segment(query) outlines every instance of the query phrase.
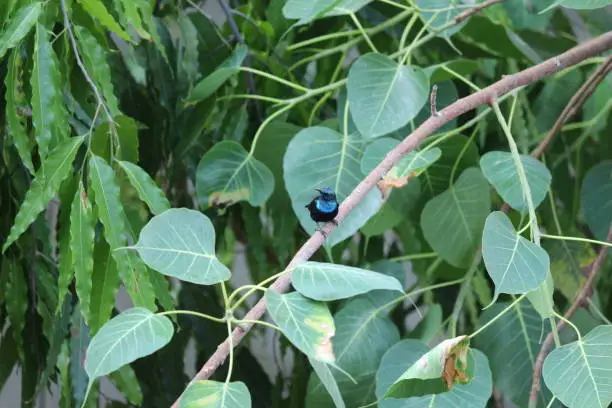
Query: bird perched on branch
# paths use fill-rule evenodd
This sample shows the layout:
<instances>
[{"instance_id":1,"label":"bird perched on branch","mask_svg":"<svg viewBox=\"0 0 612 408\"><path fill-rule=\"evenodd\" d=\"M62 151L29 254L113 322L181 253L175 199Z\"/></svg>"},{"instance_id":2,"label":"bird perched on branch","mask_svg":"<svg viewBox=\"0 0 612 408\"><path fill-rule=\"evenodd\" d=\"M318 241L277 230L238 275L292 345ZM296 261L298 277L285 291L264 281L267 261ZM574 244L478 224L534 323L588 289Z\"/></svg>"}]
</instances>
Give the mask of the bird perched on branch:
<instances>
[{"instance_id":1,"label":"bird perched on branch","mask_svg":"<svg viewBox=\"0 0 612 408\"><path fill-rule=\"evenodd\" d=\"M326 238L326 233L319 227L319 223L324 223L331 222L338 225L335 219L338 213L339 207L335 192L330 187L325 187L322 189L316 189L320 194L316 197L308 204L305 207L309 210L311 219L317 223L317 227L316 230L322 233Z\"/></svg>"}]
</instances>

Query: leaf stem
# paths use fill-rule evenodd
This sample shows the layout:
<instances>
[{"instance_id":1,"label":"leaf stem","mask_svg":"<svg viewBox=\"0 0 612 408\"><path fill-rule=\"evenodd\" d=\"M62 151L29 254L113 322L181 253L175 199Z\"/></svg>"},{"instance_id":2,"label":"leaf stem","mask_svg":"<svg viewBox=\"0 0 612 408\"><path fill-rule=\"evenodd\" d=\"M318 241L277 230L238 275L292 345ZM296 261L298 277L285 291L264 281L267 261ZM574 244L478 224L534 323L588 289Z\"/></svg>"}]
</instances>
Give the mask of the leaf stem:
<instances>
[{"instance_id":1,"label":"leaf stem","mask_svg":"<svg viewBox=\"0 0 612 408\"><path fill-rule=\"evenodd\" d=\"M357 27L359 31L366 41L373 52L378 53L378 51L368 34L361 24L354 12L349 14L353 22Z\"/></svg>"},{"instance_id":2,"label":"leaf stem","mask_svg":"<svg viewBox=\"0 0 612 408\"><path fill-rule=\"evenodd\" d=\"M498 314L482 326L477 330L471 334L469 336L470 340L472 339L483 331L488 327L491 325L505 314L524 298L526 297L526 294L523 294L514 300L514 301Z\"/></svg>"},{"instance_id":3,"label":"leaf stem","mask_svg":"<svg viewBox=\"0 0 612 408\"><path fill-rule=\"evenodd\" d=\"M277 326L271 323L260 320L239 319L233 319L232 322L238 324L245 323L262 325L273 329L278 331L282 333L282 330Z\"/></svg>"},{"instance_id":4,"label":"leaf stem","mask_svg":"<svg viewBox=\"0 0 612 408\"><path fill-rule=\"evenodd\" d=\"M232 306L231 305L230 311L233 313L241 303L242 303L252 294L256 291L263 287L268 283L273 281L282 276L290 272L291 268L280 272L267 278L261 282L257 285L252 286L257 288L252 288L244 295ZM228 299L229 300L236 296L238 292L242 288L238 288L232 293Z\"/></svg>"},{"instance_id":5,"label":"leaf stem","mask_svg":"<svg viewBox=\"0 0 612 408\"><path fill-rule=\"evenodd\" d=\"M388 259L389 261L394 262L409 261L414 260L425 259L434 258L438 256L439 255L435 252L428 252L430 253L409 254L391 258Z\"/></svg>"},{"instance_id":6,"label":"leaf stem","mask_svg":"<svg viewBox=\"0 0 612 408\"><path fill-rule=\"evenodd\" d=\"M457 322L459 318L463 304L467 295L468 291L472 284L472 279L479 266L482 259L481 251L479 250L476 254L469 269L465 275L463 279L464 279L459 292L455 301L453 309L451 316L451 339L457 336L456 332Z\"/></svg>"},{"instance_id":7,"label":"leaf stem","mask_svg":"<svg viewBox=\"0 0 612 408\"><path fill-rule=\"evenodd\" d=\"M608 242L590 239L587 238L577 237L562 236L545 234L541 234L542 239L543 238L559 240L576 241L578 242L591 243L604 246L612 247L612 243Z\"/></svg>"},{"instance_id":8,"label":"leaf stem","mask_svg":"<svg viewBox=\"0 0 612 408\"><path fill-rule=\"evenodd\" d=\"M480 91L481 89L467 78L450 68L449 68L446 64L441 66L442 69L452 75L466 84L476 91Z\"/></svg>"},{"instance_id":9,"label":"leaf stem","mask_svg":"<svg viewBox=\"0 0 612 408\"><path fill-rule=\"evenodd\" d=\"M191 315L199 317L219 323L223 323L227 320L224 318L218 318L210 315L197 312L188 310L172 310L168 311L156 313L156 315L160 316L177 315L182 314L187 315Z\"/></svg>"},{"instance_id":10,"label":"leaf stem","mask_svg":"<svg viewBox=\"0 0 612 408\"><path fill-rule=\"evenodd\" d=\"M271 74L267 73L267 72L252 68L251 67L241 66L239 69L240 71L247 72L264 77L271 80L275 81L302 92L308 92L310 89L300 85Z\"/></svg>"},{"instance_id":11,"label":"leaf stem","mask_svg":"<svg viewBox=\"0 0 612 408\"><path fill-rule=\"evenodd\" d=\"M232 319L226 318L226 322L228 334L228 338L230 339L230 343L229 362L227 376L224 384L229 384L231 377L233 369L233 352L234 346L233 348L232 331ZM226 287L225 286L225 282L221 282L221 288L225 306L226 311L230 311L230 305Z\"/></svg>"}]
</instances>

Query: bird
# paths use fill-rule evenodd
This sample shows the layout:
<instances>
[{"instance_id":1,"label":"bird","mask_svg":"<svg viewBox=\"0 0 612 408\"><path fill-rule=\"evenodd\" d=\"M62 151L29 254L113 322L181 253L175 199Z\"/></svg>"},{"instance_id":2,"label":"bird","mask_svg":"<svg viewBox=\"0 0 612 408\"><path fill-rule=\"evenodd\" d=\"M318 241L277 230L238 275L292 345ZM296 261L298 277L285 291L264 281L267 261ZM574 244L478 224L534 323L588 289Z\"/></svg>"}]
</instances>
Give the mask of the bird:
<instances>
[{"instance_id":1,"label":"bird","mask_svg":"<svg viewBox=\"0 0 612 408\"><path fill-rule=\"evenodd\" d=\"M329 187L325 187L321 189L314 189L320 194L308 204L305 207L309 210L311 219L317 223L316 231L319 231L326 239L327 235L319 226L319 223L326 223L331 222L337 226L337 222L335 219L338 213L339 207L335 192Z\"/></svg>"}]
</instances>

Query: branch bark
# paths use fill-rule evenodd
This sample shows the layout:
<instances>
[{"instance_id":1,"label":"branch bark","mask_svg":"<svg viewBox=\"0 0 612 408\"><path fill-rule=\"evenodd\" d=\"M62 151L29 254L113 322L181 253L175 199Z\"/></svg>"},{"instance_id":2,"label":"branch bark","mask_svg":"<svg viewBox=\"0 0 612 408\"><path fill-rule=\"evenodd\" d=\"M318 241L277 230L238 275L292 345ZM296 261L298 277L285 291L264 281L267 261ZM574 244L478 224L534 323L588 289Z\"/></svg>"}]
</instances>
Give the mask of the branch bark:
<instances>
[{"instance_id":1,"label":"branch bark","mask_svg":"<svg viewBox=\"0 0 612 408\"><path fill-rule=\"evenodd\" d=\"M574 315L578 308L582 305L584 300L593 294L590 290L595 279L599 272L606 255L608 248L607 246L602 246L595 261L593 263L587 279L583 285L580 292L564 316L567 321ZM553 332L550 332L544 341L535 362L532 379L532 387L530 392L529 407L537 407L538 394L541 388L541 375L544 361L548 353L553 341ZM556 327L557 332L561 330L565 325L564 320L560 320ZM612 242L612 227L611 225L606 240L608 242Z\"/></svg>"},{"instance_id":2,"label":"branch bark","mask_svg":"<svg viewBox=\"0 0 612 408\"><path fill-rule=\"evenodd\" d=\"M612 48L612 31L570 49L564 53L518 73L506 76L492 85L457 101L438 112L437 116L430 117L394 149L386 155L385 159L362 181L340 205L339 213L336 219L339 223L354 209L401 158L416 148L423 140L449 121L484 104L488 104L503 95L517 88L527 85ZM230 345L236 346L251 328L253 324L246 324L235 328L230 339L224 341L191 381L189 385L199 380L208 379L229 355ZM325 242L322 233L314 233L298 251L287 267L290 270L300 263L309 259ZM259 320L267 308L262 297L245 316L244 320ZM291 286L291 273L282 276L273 283L270 288L284 294ZM335 226L331 223L323 228L328 236ZM180 397L171 407L178 408Z\"/></svg>"}]
</instances>

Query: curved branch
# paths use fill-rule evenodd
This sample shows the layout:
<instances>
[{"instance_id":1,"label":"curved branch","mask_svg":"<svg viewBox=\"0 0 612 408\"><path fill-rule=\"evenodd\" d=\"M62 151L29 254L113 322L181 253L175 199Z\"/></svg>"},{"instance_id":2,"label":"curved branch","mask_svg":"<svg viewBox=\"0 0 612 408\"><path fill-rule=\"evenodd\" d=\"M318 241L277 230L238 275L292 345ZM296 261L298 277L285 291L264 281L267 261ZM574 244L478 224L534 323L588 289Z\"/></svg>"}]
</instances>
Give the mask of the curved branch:
<instances>
[{"instance_id":1,"label":"curved branch","mask_svg":"<svg viewBox=\"0 0 612 408\"><path fill-rule=\"evenodd\" d=\"M337 218L339 223L354 209L401 158L413 150L426 138L442 126L453 119L484 104L488 104L505 94L517 88L530 84L559 71L612 48L612 31L581 44L560 55L518 73L506 76L492 85L457 101L438 112L437 116L430 117L394 149L386 155L385 159L361 182L341 204ZM199 380L208 379L225 360L229 354L230 344L237 345L250 329L253 324L246 324L235 328L230 339L224 341L191 381L189 385ZM322 233L314 233L298 251L286 269L292 269L298 264L309 259L325 242ZM262 297L245 316L244 320L260 320L266 309L265 301ZM291 273L280 277L270 288L284 294L289 289L291 282ZM328 237L335 226L331 223L323 229ZM178 408L180 397L171 407Z\"/></svg>"}]
</instances>

